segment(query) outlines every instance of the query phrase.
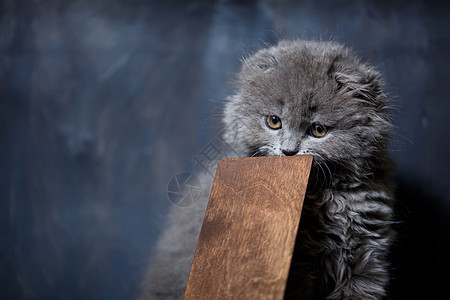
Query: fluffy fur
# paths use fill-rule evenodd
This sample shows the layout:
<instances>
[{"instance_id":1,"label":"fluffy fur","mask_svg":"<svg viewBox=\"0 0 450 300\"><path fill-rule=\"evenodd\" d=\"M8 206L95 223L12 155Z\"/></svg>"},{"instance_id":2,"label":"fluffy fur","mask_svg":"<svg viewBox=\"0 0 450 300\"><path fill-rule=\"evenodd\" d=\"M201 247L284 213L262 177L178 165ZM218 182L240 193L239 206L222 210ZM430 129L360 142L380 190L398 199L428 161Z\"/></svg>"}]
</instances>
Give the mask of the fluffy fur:
<instances>
[{"instance_id":1,"label":"fluffy fur","mask_svg":"<svg viewBox=\"0 0 450 300\"><path fill-rule=\"evenodd\" d=\"M262 50L244 61L238 77L236 94L228 99L224 113L224 122L227 129L226 137L233 148L244 156L310 154L314 156L313 170L308 187L301 224L286 293L286 298L315 299L380 299L387 295L386 289L389 279L387 255L394 236L391 226L393 218L391 190L388 178L392 166L387 154L387 148L391 126L387 112L388 108L379 73L355 57L348 49L336 43L325 42L284 41L276 46ZM182 296L207 200L205 195L202 204L189 210L173 210L171 222L159 243L155 258L155 265L146 282L146 295L163 295L169 298L177 298ZM282 124L280 129L271 129L267 123L267 116L277 116ZM317 137L311 132L314 124L322 124L327 131L323 137Z\"/></svg>"}]
</instances>

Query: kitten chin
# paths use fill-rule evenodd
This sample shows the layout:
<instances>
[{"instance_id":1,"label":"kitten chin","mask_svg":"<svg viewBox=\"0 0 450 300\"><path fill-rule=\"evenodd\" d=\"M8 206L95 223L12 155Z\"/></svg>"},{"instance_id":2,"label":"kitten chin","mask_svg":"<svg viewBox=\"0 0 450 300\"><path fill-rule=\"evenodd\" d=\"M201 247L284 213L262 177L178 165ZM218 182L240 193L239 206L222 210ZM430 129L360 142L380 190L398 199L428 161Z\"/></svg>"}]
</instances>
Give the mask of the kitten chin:
<instances>
[{"instance_id":1,"label":"kitten chin","mask_svg":"<svg viewBox=\"0 0 450 300\"><path fill-rule=\"evenodd\" d=\"M313 154L314 161L307 192L286 291L286 298L315 299L380 299L386 296L389 277L387 256L395 234L392 228L393 218L391 185L389 177L392 164L387 154L391 125L388 114L389 108L379 73L371 66L361 62L350 50L335 42L293 41L281 41L275 46L261 50L249 57L242 60L242 67L237 77L237 89L235 94L229 97L224 110L225 139L241 156L292 155ZM188 274L188 262L192 261L196 241L207 200L206 196L203 204L182 214L176 212L177 208L173 208L168 226L158 244L153 268L147 278L158 278L157 284L151 284L151 279L147 280L146 292L150 295L162 295L166 298L175 298L183 293ZM177 228L186 228L186 223L190 226L188 232Z\"/></svg>"}]
</instances>

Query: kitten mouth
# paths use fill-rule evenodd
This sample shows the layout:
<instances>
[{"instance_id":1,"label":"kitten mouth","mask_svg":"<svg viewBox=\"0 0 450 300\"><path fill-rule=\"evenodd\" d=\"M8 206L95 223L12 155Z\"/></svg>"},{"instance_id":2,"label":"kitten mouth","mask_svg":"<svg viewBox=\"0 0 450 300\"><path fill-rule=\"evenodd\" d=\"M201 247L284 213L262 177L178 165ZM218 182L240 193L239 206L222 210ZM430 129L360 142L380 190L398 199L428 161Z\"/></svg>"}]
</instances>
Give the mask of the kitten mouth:
<instances>
[{"instance_id":1,"label":"kitten mouth","mask_svg":"<svg viewBox=\"0 0 450 300\"><path fill-rule=\"evenodd\" d=\"M276 152L276 149L272 149L275 151L270 151L268 149L264 149L264 147L260 147L254 146L248 148L247 155L248 157L252 157L273 156L288 156L305 155L309 155L313 156L314 161L316 159L316 155L313 153L309 151L301 150L295 150L291 151L282 149L278 149Z\"/></svg>"}]
</instances>

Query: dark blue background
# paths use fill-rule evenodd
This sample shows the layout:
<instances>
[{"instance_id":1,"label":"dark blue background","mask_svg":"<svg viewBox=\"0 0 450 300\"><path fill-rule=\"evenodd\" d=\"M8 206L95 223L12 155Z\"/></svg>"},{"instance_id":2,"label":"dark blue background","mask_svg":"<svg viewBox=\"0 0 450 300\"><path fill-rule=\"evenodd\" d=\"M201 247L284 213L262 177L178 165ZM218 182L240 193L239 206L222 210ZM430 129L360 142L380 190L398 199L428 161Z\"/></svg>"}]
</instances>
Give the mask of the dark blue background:
<instances>
[{"instance_id":1,"label":"dark blue background","mask_svg":"<svg viewBox=\"0 0 450 300\"><path fill-rule=\"evenodd\" d=\"M398 165L398 213L403 222L399 226L400 236L392 258L394 279L391 289L394 299L417 297L437 300L449 281L450 151L450 72L449 3L434 1L147 1L142 0L48 1L2 0L0 5L0 299L30 298L35 299L127 299L135 297L153 244L163 225L164 216L170 204L166 194L166 185L174 174L197 169L192 159L220 130L219 117L224 98L232 92L232 79L240 57L283 38L330 39L345 43L366 60L378 66L386 81L388 91L394 102L393 120L396 126L392 154Z\"/></svg>"}]
</instances>

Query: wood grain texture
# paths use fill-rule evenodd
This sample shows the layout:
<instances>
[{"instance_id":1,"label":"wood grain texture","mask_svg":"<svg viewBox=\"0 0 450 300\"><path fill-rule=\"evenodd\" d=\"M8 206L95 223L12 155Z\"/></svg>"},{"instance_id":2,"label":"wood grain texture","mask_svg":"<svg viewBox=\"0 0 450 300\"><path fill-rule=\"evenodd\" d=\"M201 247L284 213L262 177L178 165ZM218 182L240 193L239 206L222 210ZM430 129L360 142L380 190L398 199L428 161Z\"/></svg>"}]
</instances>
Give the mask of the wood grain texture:
<instances>
[{"instance_id":1,"label":"wood grain texture","mask_svg":"<svg viewBox=\"0 0 450 300\"><path fill-rule=\"evenodd\" d=\"M220 161L218 167L205 216L185 294L184 299L282 299L283 297L298 228L312 160L312 156L294 156L292 157L268 157L225 159Z\"/></svg>"}]
</instances>

